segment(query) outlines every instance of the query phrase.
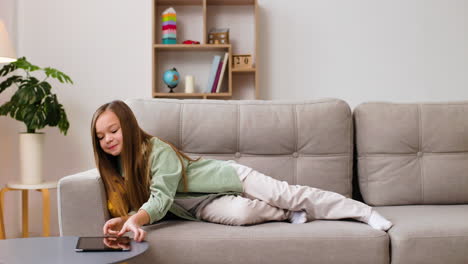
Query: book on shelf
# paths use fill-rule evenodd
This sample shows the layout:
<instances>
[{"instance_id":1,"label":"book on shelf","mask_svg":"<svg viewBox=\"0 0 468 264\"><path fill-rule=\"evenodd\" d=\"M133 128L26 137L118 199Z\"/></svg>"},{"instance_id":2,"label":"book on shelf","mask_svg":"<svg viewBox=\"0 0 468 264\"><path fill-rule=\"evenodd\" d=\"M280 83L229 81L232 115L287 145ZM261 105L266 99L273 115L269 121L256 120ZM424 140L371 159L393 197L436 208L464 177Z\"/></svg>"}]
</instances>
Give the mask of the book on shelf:
<instances>
[{"instance_id":1,"label":"book on shelf","mask_svg":"<svg viewBox=\"0 0 468 264\"><path fill-rule=\"evenodd\" d=\"M221 56L217 55L216 54L213 58L212 64L208 81L205 91L205 93L211 93L212 88L216 77L217 69L218 69L221 58Z\"/></svg>"},{"instance_id":2,"label":"book on shelf","mask_svg":"<svg viewBox=\"0 0 468 264\"><path fill-rule=\"evenodd\" d=\"M222 83L224 75L227 65L229 54L230 53L225 53L225 54L222 66L219 80L217 85L216 92L217 93L219 93L221 88Z\"/></svg>"},{"instance_id":3,"label":"book on shelf","mask_svg":"<svg viewBox=\"0 0 468 264\"><path fill-rule=\"evenodd\" d=\"M223 62L223 60L220 60L218 66L216 73L215 79L212 86L211 93L215 93L216 91L217 86L220 76L222 66Z\"/></svg>"}]
</instances>

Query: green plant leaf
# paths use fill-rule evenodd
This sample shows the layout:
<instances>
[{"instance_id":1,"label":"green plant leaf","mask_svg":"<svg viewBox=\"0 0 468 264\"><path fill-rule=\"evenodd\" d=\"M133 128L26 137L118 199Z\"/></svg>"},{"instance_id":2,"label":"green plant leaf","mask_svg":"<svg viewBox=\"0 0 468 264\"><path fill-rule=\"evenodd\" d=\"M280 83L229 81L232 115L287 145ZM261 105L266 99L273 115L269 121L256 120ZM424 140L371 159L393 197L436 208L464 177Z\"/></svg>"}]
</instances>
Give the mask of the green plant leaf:
<instances>
[{"instance_id":1,"label":"green plant leaf","mask_svg":"<svg viewBox=\"0 0 468 264\"><path fill-rule=\"evenodd\" d=\"M18 99L18 104L22 105L26 105L34 102L34 87L32 86L24 86L19 89L18 89L14 96L16 96Z\"/></svg>"},{"instance_id":2,"label":"green plant leaf","mask_svg":"<svg viewBox=\"0 0 468 264\"><path fill-rule=\"evenodd\" d=\"M50 84L46 82L42 82L38 84L39 88L41 88L43 91L45 95L49 95L51 94L51 90L52 88Z\"/></svg>"},{"instance_id":3,"label":"green plant leaf","mask_svg":"<svg viewBox=\"0 0 468 264\"><path fill-rule=\"evenodd\" d=\"M7 75L11 72L15 71L17 68L15 64L11 63L8 64L2 67L2 69L0 69L0 77L6 76Z\"/></svg>"},{"instance_id":4,"label":"green plant leaf","mask_svg":"<svg viewBox=\"0 0 468 264\"><path fill-rule=\"evenodd\" d=\"M11 102L7 102L5 103L1 106L0 107L0 115L8 115L14 107L13 103Z\"/></svg>"},{"instance_id":5,"label":"green plant leaf","mask_svg":"<svg viewBox=\"0 0 468 264\"><path fill-rule=\"evenodd\" d=\"M57 126L60 120L60 105L57 100L56 97L52 96L48 96L44 101L44 109L47 117L46 119L46 123L50 126Z\"/></svg>"},{"instance_id":6,"label":"green plant leaf","mask_svg":"<svg viewBox=\"0 0 468 264\"><path fill-rule=\"evenodd\" d=\"M13 83L21 82L20 81L22 77L20 76L14 75L8 78L4 81L0 83L0 93L1 93L8 88L13 85Z\"/></svg>"},{"instance_id":7,"label":"green plant leaf","mask_svg":"<svg viewBox=\"0 0 468 264\"><path fill-rule=\"evenodd\" d=\"M9 102L10 103L8 109L7 109L9 113L12 118L15 118L16 113L18 110L18 106L13 103Z\"/></svg>"},{"instance_id":8,"label":"green plant leaf","mask_svg":"<svg viewBox=\"0 0 468 264\"><path fill-rule=\"evenodd\" d=\"M39 101L40 102L41 101L43 97L39 97L39 95L37 91L39 84L39 80L34 77L29 77L28 79L22 80L18 90L17 92L19 100L18 103L21 104L33 104Z\"/></svg>"},{"instance_id":9,"label":"green plant leaf","mask_svg":"<svg viewBox=\"0 0 468 264\"><path fill-rule=\"evenodd\" d=\"M29 123L28 118L32 117L31 116L27 107L27 106L19 108L18 109L15 114L14 118L19 121L23 121L29 129ZM29 114L29 116L27 115Z\"/></svg>"},{"instance_id":10,"label":"green plant leaf","mask_svg":"<svg viewBox=\"0 0 468 264\"><path fill-rule=\"evenodd\" d=\"M20 89L22 85L26 86L34 86L38 84L39 82L40 81L36 78L31 76L32 77L25 78L21 80L21 81Z\"/></svg>"},{"instance_id":11,"label":"green plant leaf","mask_svg":"<svg viewBox=\"0 0 468 264\"><path fill-rule=\"evenodd\" d=\"M55 70L49 67L45 67L47 68L44 68L44 71L47 77L50 77L54 75L55 74Z\"/></svg>"},{"instance_id":12,"label":"green plant leaf","mask_svg":"<svg viewBox=\"0 0 468 264\"><path fill-rule=\"evenodd\" d=\"M62 105L60 105L60 122L59 120L58 126L61 132L65 135L66 135L68 130L70 126L70 125L68 121L67 116L64 109Z\"/></svg>"},{"instance_id":13,"label":"green plant leaf","mask_svg":"<svg viewBox=\"0 0 468 264\"><path fill-rule=\"evenodd\" d=\"M48 67L44 68L44 70L47 77L51 77L56 79L60 81L62 83L68 83L73 84L73 82L69 76L58 70Z\"/></svg>"},{"instance_id":14,"label":"green plant leaf","mask_svg":"<svg viewBox=\"0 0 468 264\"><path fill-rule=\"evenodd\" d=\"M40 84L36 86L35 85L34 90L36 95L35 98L36 96L36 101L33 103L40 103L46 95L44 91L40 85Z\"/></svg>"},{"instance_id":15,"label":"green plant leaf","mask_svg":"<svg viewBox=\"0 0 468 264\"><path fill-rule=\"evenodd\" d=\"M66 81L67 82L71 84L74 84L72 80L68 75L64 74L63 75Z\"/></svg>"},{"instance_id":16,"label":"green plant leaf","mask_svg":"<svg viewBox=\"0 0 468 264\"><path fill-rule=\"evenodd\" d=\"M21 114L19 115L19 119L16 120L22 121L26 124L28 132L29 131L33 131L44 128L45 126L45 116L43 112L41 107L37 107L36 105L27 105L21 110Z\"/></svg>"},{"instance_id":17,"label":"green plant leaf","mask_svg":"<svg viewBox=\"0 0 468 264\"><path fill-rule=\"evenodd\" d=\"M42 69L41 68L35 65L33 65L27 61L25 57L22 57L17 60L17 61L11 63L13 64L18 68L23 69L28 72L32 72L38 70Z\"/></svg>"}]
</instances>

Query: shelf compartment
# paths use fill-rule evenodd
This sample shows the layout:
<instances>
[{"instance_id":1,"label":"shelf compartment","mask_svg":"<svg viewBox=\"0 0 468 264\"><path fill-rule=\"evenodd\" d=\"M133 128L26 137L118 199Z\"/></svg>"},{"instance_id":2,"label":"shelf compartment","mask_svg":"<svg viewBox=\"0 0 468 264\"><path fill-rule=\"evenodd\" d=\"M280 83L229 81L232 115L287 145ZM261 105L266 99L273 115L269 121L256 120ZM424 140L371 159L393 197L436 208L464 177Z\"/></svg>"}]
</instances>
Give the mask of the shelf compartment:
<instances>
[{"instance_id":1,"label":"shelf compartment","mask_svg":"<svg viewBox=\"0 0 468 264\"><path fill-rule=\"evenodd\" d=\"M182 1L174 1L180 4L178 5L168 5L157 3L154 6L154 12L155 16L153 18L154 29L153 36L154 34L153 44L162 43L162 14L167 8L172 7L175 9L177 16L177 43L181 44L185 40L193 40L202 42L206 33L204 29L205 22L204 18L205 10L206 8L201 4L194 4L198 2L196 1L185 6Z\"/></svg>"},{"instance_id":2,"label":"shelf compartment","mask_svg":"<svg viewBox=\"0 0 468 264\"><path fill-rule=\"evenodd\" d=\"M230 96L232 92L231 53L231 45L183 45L171 44L173 45L156 44L153 55L155 63L154 67L153 92L152 90L153 97L175 97L179 96L190 97L195 97ZM214 54L224 58L225 52L229 54L228 60L225 71L220 93L205 93L210 73ZM179 85L174 89L174 93L169 93L169 89L162 80L163 72L174 67L177 69L180 75ZM185 78L188 74L194 76L195 82L195 93L191 94L184 93L185 87Z\"/></svg>"},{"instance_id":3,"label":"shelf compartment","mask_svg":"<svg viewBox=\"0 0 468 264\"><path fill-rule=\"evenodd\" d=\"M237 73L232 75L232 79L233 85L235 82L235 89L233 89L232 95L231 99L238 100L240 100L244 98L256 98L255 81L256 77L255 74L247 73Z\"/></svg>"},{"instance_id":4,"label":"shelf compartment","mask_svg":"<svg viewBox=\"0 0 468 264\"><path fill-rule=\"evenodd\" d=\"M211 5L209 0L208 0L206 26L207 35L212 28L229 28L229 40L232 47L232 54L252 54L253 66L255 66L256 59L255 42L256 44L255 27L256 22L255 17L255 10L254 6L246 5L231 6L223 5ZM205 43L207 43L207 39L205 39Z\"/></svg>"}]
</instances>

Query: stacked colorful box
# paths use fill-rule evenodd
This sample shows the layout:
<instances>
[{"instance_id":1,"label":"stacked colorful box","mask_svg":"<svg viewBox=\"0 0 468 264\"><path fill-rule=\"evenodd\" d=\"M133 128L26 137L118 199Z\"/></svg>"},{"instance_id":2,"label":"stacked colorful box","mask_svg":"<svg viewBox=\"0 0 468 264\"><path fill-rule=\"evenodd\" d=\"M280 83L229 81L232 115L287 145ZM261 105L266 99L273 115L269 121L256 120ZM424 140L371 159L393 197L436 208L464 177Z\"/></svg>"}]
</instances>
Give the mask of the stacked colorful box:
<instances>
[{"instance_id":1,"label":"stacked colorful box","mask_svg":"<svg viewBox=\"0 0 468 264\"><path fill-rule=\"evenodd\" d=\"M176 23L177 19L176 12L174 8L170 7L163 12L162 17L162 43L165 44L176 44L176 35L177 28Z\"/></svg>"}]
</instances>

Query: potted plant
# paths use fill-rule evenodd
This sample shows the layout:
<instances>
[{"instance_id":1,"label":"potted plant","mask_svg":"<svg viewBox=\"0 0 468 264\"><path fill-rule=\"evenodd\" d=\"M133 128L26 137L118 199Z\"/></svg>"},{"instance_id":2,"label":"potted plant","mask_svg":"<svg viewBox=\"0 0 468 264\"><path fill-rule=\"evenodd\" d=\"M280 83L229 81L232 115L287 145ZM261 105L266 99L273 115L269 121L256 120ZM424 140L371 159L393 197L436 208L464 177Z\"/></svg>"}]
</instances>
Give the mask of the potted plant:
<instances>
[{"instance_id":1,"label":"potted plant","mask_svg":"<svg viewBox=\"0 0 468 264\"><path fill-rule=\"evenodd\" d=\"M42 182L42 153L44 138L44 133L35 132L47 126L58 126L59 129L65 136L69 127L69 123L63 105L58 102L57 95L51 92L52 87L46 80L51 77L62 83L73 83L69 76L55 69L49 67L41 68L28 62L26 58L22 57L16 61L8 64L0 69L0 78L4 79L0 84L0 94L10 87L17 87L17 91L12 96L9 101L0 106L0 115L9 115L13 118L24 123L27 129L25 133L20 133L20 157L21 179L21 184L38 184ZM46 76L41 80L31 74L41 72Z\"/></svg>"}]
</instances>

